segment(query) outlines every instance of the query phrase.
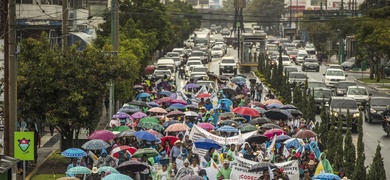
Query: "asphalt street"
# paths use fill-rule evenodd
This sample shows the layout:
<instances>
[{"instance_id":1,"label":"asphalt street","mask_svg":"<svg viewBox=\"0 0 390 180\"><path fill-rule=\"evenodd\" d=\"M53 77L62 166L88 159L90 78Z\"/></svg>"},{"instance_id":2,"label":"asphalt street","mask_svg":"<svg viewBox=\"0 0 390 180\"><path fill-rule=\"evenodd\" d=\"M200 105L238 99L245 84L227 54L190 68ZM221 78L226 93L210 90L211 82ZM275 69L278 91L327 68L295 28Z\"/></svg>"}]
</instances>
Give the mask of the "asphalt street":
<instances>
[{"instance_id":1,"label":"asphalt street","mask_svg":"<svg viewBox=\"0 0 390 180\"><path fill-rule=\"evenodd\" d=\"M384 158L384 162L386 171L386 174L390 174L390 153L386 153L390 151L390 137L387 137L385 133L382 129L380 122L372 123L364 122L363 125L365 150L366 158L365 165L368 166L371 164L376 150L377 144L380 143L382 150L382 157ZM306 72L308 77L313 80L322 81L323 79L323 74L328 66L322 65L319 72ZM209 71L219 75L219 63L222 58L213 58L211 62L205 66L208 66ZM349 73L345 73L348 74L347 79L348 80L354 81L355 79L368 76L367 74L355 73ZM369 92L374 96L388 96L387 94L377 91L366 86ZM228 53L224 56L232 56L238 59L237 54L237 50L233 50L233 48L228 48ZM185 84L186 80L177 79L178 88L182 88ZM356 147L357 140L357 133L353 133L353 140ZM317 115L315 120L320 120L319 114ZM246 74L249 78L253 75L248 73ZM302 69L298 65L298 70Z\"/></svg>"}]
</instances>

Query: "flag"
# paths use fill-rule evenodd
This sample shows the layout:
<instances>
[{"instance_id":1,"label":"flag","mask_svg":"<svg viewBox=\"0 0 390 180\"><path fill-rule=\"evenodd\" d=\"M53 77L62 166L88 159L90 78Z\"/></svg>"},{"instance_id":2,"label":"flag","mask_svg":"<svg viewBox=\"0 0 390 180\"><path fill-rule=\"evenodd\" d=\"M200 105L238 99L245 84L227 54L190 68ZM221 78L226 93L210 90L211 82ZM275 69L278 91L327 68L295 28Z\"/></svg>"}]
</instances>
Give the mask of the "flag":
<instances>
[{"instance_id":1,"label":"flag","mask_svg":"<svg viewBox=\"0 0 390 180\"><path fill-rule=\"evenodd\" d=\"M205 157L200 157L200 164L201 168L205 168L207 164L207 161L203 158ZM194 149L194 146L193 147Z\"/></svg>"},{"instance_id":2,"label":"flag","mask_svg":"<svg viewBox=\"0 0 390 180\"><path fill-rule=\"evenodd\" d=\"M155 81L155 85L157 86L158 85L162 82L162 79L158 79L160 80Z\"/></svg>"},{"instance_id":3,"label":"flag","mask_svg":"<svg viewBox=\"0 0 390 180\"><path fill-rule=\"evenodd\" d=\"M208 93L208 91L205 85L203 85L199 91L195 94L195 98L196 97L200 94L204 93Z\"/></svg>"},{"instance_id":4,"label":"flag","mask_svg":"<svg viewBox=\"0 0 390 180\"><path fill-rule=\"evenodd\" d=\"M270 179L274 179L274 175L272 170L271 170L270 166L268 166L268 170L270 178Z\"/></svg>"},{"instance_id":5,"label":"flag","mask_svg":"<svg viewBox=\"0 0 390 180\"><path fill-rule=\"evenodd\" d=\"M178 91L177 91L176 95L177 93L177 99L187 101L188 97L180 90Z\"/></svg>"},{"instance_id":6,"label":"flag","mask_svg":"<svg viewBox=\"0 0 390 180\"><path fill-rule=\"evenodd\" d=\"M94 162L94 165L95 163L98 159L98 158L91 150L90 152L89 150L88 155Z\"/></svg>"},{"instance_id":7,"label":"flag","mask_svg":"<svg viewBox=\"0 0 390 180\"><path fill-rule=\"evenodd\" d=\"M239 130L238 139L238 144L242 144L245 143L245 139L243 137L241 133L241 130Z\"/></svg>"},{"instance_id":8,"label":"flag","mask_svg":"<svg viewBox=\"0 0 390 180\"><path fill-rule=\"evenodd\" d=\"M268 148L267 149L267 155L269 159L273 159L275 145L276 143L276 139L277 135L275 134L273 138L272 142Z\"/></svg>"},{"instance_id":9,"label":"flag","mask_svg":"<svg viewBox=\"0 0 390 180\"><path fill-rule=\"evenodd\" d=\"M227 85L230 89L237 90L235 89L239 86L238 85L230 81L227 83Z\"/></svg>"},{"instance_id":10,"label":"flag","mask_svg":"<svg viewBox=\"0 0 390 180\"><path fill-rule=\"evenodd\" d=\"M290 154L289 151L288 152L286 145L283 149L283 154L286 159Z\"/></svg>"},{"instance_id":11,"label":"flag","mask_svg":"<svg viewBox=\"0 0 390 180\"><path fill-rule=\"evenodd\" d=\"M322 162L323 161L320 161L316 169L315 174L316 175L323 173L324 173L324 168Z\"/></svg>"},{"instance_id":12,"label":"flag","mask_svg":"<svg viewBox=\"0 0 390 180\"><path fill-rule=\"evenodd\" d=\"M210 98L210 99L214 108L215 107L218 105L218 98L216 93L213 93Z\"/></svg>"}]
</instances>

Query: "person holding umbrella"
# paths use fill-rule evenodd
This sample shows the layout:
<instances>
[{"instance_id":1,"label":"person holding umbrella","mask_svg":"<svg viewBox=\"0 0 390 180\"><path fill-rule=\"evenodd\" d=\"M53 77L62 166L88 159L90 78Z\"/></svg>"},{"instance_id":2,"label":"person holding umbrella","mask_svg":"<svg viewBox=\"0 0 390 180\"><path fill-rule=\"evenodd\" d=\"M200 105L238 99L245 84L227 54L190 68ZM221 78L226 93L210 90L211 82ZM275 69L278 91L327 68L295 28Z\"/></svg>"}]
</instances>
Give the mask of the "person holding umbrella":
<instances>
[{"instance_id":1,"label":"person holding umbrella","mask_svg":"<svg viewBox=\"0 0 390 180\"><path fill-rule=\"evenodd\" d=\"M146 168L146 169L140 172L140 179L143 180L147 180L150 176L150 172L149 168ZM145 154L144 154L141 159L141 162L145 164L149 164L147 165L151 166L151 162L148 160L148 156Z\"/></svg>"},{"instance_id":2,"label":"person holding umbrella","mask_svg":"<svg viewBox=\"0 0 390 180\"><path fill-rule=\"evenodd\" d=\"M88 175L85 180L101 180L101 177L99 173L98 175L98 169L97 167L93 167L92 170L92 174Z\"/></svg>"},{"instance_id":3,"label":"person holding umbrella","mask_svg":"<svg viewBox=\"0 0 390 180\"><path fill-rule=\"evenodd\" d=\"M98 159L96 163L96 167L98 168L102 166L108 166L115 167L116 165L114 158L113 158L109 155L108 154L106 150L104 149L102 149L101 155Z\"/></svg>"},{"instance_id":4,"label":"person holding umbrella","mask_svg":"<svg viewBox=\"0 0 390 180\"><path fill-rule=\"evenodd\" d=\"M220 170L218 172L216 176L218 180L229 179L230 179L230 175L232 170L229 166L230 166L230 162L228 160L224 160L223 164L223 168Z\"/></svg>"},{"instance_id":5,"label":"person holding umbrella","mask_svg":"<svg viewBox=\"0 0 390 180\"><path fill-rule=\"evenodd\" d=\"M71 164L68 165L67 170L67 171L72 168L75 167L80 166L77 164L77 160L78 159L74 158L71 160ZM75 177L75 174L70 174L66 173L66 177Z\"/></svg>"}]
</instances>

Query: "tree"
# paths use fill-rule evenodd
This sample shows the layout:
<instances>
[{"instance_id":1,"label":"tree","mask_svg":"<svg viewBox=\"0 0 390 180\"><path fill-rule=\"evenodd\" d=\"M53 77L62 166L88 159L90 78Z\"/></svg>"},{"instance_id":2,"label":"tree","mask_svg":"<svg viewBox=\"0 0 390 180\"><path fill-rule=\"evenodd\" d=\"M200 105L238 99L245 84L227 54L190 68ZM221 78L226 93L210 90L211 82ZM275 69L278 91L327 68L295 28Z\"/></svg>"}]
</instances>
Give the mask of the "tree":
<instances>
[{"instance_id":1,"label":"tree","mask_svg":"<svg viewBox=\"0 0 390 180\"><path fill-rule=\"evenodd\" d=\"M327 139L329 126L328 125L328 116L326 112L325 106L325 102L323 101L322 103L320 116L321 118L321 120L319 132L317 132L319 136L319 138L322 144L325 148L323 149L327 149Z\"/></svg>"},{"instance_id":2,"label":"tree","mask_svg":"<svg viewBox=\"0 0 390 180\"><path fill-rule=\"evenodd\" d=\"M316 112L316 107L315 102L314 95L310 94L308 97L308 102L306 107L306 111L307 115L306 114L307 119L312 120L314 123L316 119L315 120Z\"/></svg>"},{"instance_id":3,"label":"tree","mask_svg":"<svg viewBox=\"0 0 390 180\"><path fill-rule=\"evenodd\" d=\"M302 93L301 89L298 85L294 87L293 94L293 105L294 105L300 110L302 110L303 109L302 104Z\"/></svg>"},{"instance_id":4,"label":"tree","mask_svg":"<svg viewBox=\"0 0 390 180\"><path fill-rule=\"evenodd\" d=\"M348 108L347 115L347 120L346 118L347 124L347 130L346 134L344 138L344 168L345 172L348 176L352 174L354 171L354 167L356 159L356 152L355 147L352 140L352 135L350 127L351 129L352 127L352 119Z\"/></svg>"},{"instance_id":5,"label":"tree","mask_svg":"<svg viewBox=\"0 0 390 180\"><path fill-rule=\"evenodd\" d=\"M358 131L357 150L357 157L354 171L352 175L352 179L357 179L366 180L366 169L364 165L365 157L364 149L363 134L363 121L362 114L360 114L358 124Z\"/></svg>"},{"instance_id":6,"label":"tree","mask_svg":"<svg viewBox=\"0 0 390 180\"><path fill-rule=\"evenodd\" d=\"M283 79L285 79L281 82L283 82L282 85L282 90L284 102L282 103L287 104L291 104L292 98L291 92L291 88L289 82L288 83L288 78L284 77Z\"/></svg>"},{"instance_id":7,"label":"tree","mask_svg":"<svg viewBox=\"0 0 390 180\"><path fill-rule=\"evenodd\" d=\"M327 142L326 142L328 146L327 147L328 152L327 153L327 159L331 162L329 163L333 164L334 156L335 158L336 149L334 145L334 144L339 143L341 143L336 141L335 125L335 117L336 116L332 115L330 128L327 135Z\"/></svg>"},{"instance_id":8,"label":"tree","mask_svg":"<svg viewBox=\"0 0 390 180\"><path fill-rule=\"evenodd\" d=\"M383 159L381 153L381 148L380 144L378 144L376 150L375 157L374 155L373 161L369 168L367 176L367 179L384 180L386 179L386 172L385 172Z\"/></svg>"},{"instance_id":9,"label":"tree","mask_svg":"<svg viewBox=\"0 0 390 180\"><path fill-rule=\"evenodd\" d=\"M342 120L341 111L338 115L338 119L337 130L336 134L334 147L335 155L333 161L333 167L336 171L340 170L343 166L343 141L342 128L343 124ZM349 116L349 114L346 115Z\"/></svg>"},{"instance_id":10,"label":"tree","mask_svg":"<svg viewBox=\"0 0 390 180\"><path fill-rule=\"evenodd\" d=\"M270 28L270 33L275 34L276 34L276 29L279 28L278 22L282 15L286 14L286 10L284 7L284 1L276 0L253 0L246 6L248 7L244 9L247 19L250 21L256 22L264 26L275 26L272 28Z\"/></svg>"}]
</instances>

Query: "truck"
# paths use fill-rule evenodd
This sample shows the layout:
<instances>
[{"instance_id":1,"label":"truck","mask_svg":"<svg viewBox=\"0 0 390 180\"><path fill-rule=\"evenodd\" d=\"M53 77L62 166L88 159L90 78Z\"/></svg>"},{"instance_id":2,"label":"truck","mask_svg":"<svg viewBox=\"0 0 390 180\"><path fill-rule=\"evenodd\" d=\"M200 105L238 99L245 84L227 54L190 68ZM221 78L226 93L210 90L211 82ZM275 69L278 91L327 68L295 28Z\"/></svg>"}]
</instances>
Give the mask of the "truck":
<instances>
[{"instance_id":1,"label":"truck","mask_svg":"<svg viewBox=\"0 0 390 180\"><path fill-rule=\"evenodd\" d=\"M232 57L223 57L220 63L219 64L219 74L222 75L223 73L227 73L237 75L237 64L234 58Z\"/></svg>"}]
</instances>

